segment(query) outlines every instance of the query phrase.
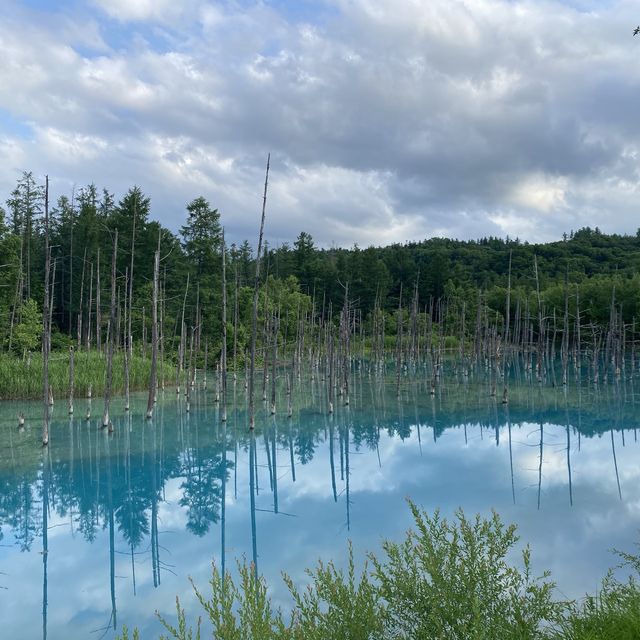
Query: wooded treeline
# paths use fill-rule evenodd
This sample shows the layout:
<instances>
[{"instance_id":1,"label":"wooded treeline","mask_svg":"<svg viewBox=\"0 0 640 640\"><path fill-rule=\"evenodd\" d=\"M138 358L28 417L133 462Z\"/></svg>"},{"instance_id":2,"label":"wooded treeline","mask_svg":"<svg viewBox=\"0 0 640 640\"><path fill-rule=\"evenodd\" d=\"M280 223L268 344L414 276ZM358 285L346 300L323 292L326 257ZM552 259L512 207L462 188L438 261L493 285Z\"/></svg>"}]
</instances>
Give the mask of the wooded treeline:
<instances>
[{"instance_id":1,"label":"wooded treeline","mask_svg":"<svg viewBox=\"0 0 640 640\"><path fill-rule=\"evenodd\" d=\"M459 314L463 303L471 335L479 310L504 330L508 304L512 321L518 307L535 321L540 300L547 318L566 313L588 327L610 323L612 304L623 323L634 324L640 305L640 235L605 235L597 229L583 228L554 243L530 244L514 239L486 238L471 242L437 238L387 247L317 249L311 236L303 231L292 244L265 248L261 271L260 327L277 314L279 335L294 339L303 319L338 317L344 306L346 286L354 324L373 326L384 315L386 335L395 335L399 306L425 323L442 319L437 300L445 300L448 312ZM90 184L50 205L52 349L74 346L105 349L109 325L113 237L118 232L115 327L119 341L124 345L128 311L133 342L142 351L151 343L154 254L160 244L159 311L163 328L162 339L168 353L189 349L189 330L193 335L195 353L219 354L222 332L222 221L219 212L201 196L186 205L185 221L177 235L151 219L151 201L137 185L119 199L107 190ZM23 173L0 212L0 348L20 354L40 348L45 277L44 188L31 173ZM247 241L226 247L228 351L242 355L249 345L255 266L251 244Z\"/></svg>"}]
</instances>

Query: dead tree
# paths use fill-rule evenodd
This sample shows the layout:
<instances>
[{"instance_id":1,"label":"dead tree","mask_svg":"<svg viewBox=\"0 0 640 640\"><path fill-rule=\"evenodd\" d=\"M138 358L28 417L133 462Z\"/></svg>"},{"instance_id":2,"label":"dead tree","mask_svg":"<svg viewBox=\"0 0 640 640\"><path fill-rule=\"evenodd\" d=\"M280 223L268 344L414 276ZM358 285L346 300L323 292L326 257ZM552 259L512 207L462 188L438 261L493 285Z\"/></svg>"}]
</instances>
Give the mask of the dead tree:
<instances>
[{"instance_id":1,"label":"dead tree","mask_svg":"<svg viewBox=\"0 0 640 640\"><path fill-rule=\"evenodd\" d=\"M116 302L116 266L118 242L118 230L116 229L114 233L111 278L111 304L109 324L109 337L107 353L107 366L104 401L104 410L102 424L104 428L108 427L111 430L109 415L109 409L111 397L112 385L112 371L113 357L115 338Z\"/></svg>"},{"instance_id":2,"label":"dead tree","mask_svg":"<svg viewBox=\"0 0 640 640\"><path fill-rule=\"evenodd\" d=\"M262 248L268 182L268 178L270 162L270 155L269 153L267 161L264 189L261 221L256 258L253 304L250 366L249 377L249 428L253 431L255 424L254 383L257 322L258 299L260 271L260 260Z\"/></svg>"},{"instance_id":3,"label":"dead tree","mask_svg":"<svg viewBox=\"0 0 640 640\"><path fill-rule=\"evenodd\" d=\"M158 241L158 247L155 253L154 258L153 290L152 299L152 352L149 391L146 416L149 420L152 417L154 404L156 400L157 386L157 370L158 348L158 299L159 277L160 245L160 235Z\"/></svg>"},{"instance_id":4,"label":"dead tree","mask_svg":"<svg viewBox=\"0 0 640 640\"><path fill-rule=\"evenodd\" d=\"M222 232L222 341L220 367L221 367L221 386L222 394L221 421L226 423L227 417L227 301L226 278L226 250L224 233L224 229ZM206 366L205 368L205 377L206 375Z\"/></svg>"},{"instance_id":5,"label":"dead tree","mask_svg":"<svg viewBox=\"0 0 640 640\"><path fill-rule=\"evenodd\" d=\"M49 281L50 267L49 224L48 202L49 196L49 180L47 175L45 178L45 201L44 205L45 217L44 225L45 227L45 265L44 288L43 321L42 349L43 357L43 396L44 416L42 436L43 447L49 444L49 359L51 330L49 309L50 301L49 297L50 293Z\"/></svg>"}]
</instances>

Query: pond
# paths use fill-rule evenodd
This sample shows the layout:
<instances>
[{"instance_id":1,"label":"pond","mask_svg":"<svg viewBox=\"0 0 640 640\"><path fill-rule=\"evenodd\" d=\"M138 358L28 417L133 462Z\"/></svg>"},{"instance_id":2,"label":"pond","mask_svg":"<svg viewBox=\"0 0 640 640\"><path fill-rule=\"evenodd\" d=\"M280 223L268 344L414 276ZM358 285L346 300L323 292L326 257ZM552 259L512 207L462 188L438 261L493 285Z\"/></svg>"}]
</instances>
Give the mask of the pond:
<instances>
[{"instance_id":1,"label":"pond","mask_svg":"<svg viewBox=\"0 0 640 640\"><path fill-rule=\"evenodd\" d=\"M287 607L289 603L279 572L286 571L301 585L307 580L303 571L321 559L344 563L350 539L360 563L366 551L379 551L383 537L398 540L412 523L406 497L429 511L438 509L449 518L460 507L468 514L499 512L505 522L516 522L522 542L531 543L535 570L550 569L561 596L576 597L596 589L607 568L617 563L610 549L631 550L640 537L640 447L636 438L640 420L633 378L601 386L572 382L567 388L542 385L523 376L511 382L508 405L495 397L483 375L474 380L450 375L434 389L420 374L402 376L398 395L395 378L354 373L348 407L338 397L333 415L328 414L325 382L305 376L294 384L292 417L287 418L285 374L278 376L277 413L273 417L258 388L256 430L249 432L244 383L230 383L228 421L222 424L214 390L197 383L187 413L185 397L171 389L160 392L153 420L145 420L146 395L134 395L129 415L118 400L112 402L113 434L99 428L103 401L93 398L91 419L85 416L89 400L76 400L76 414L70 419L62 399L54 405L48 449L40 447L41 404L5 402L0 405L0 618L5 638L112 638L123 625L138 626L146 639L161 632L155 610L172 619L177 594L194 620L199 611L188 578L206 591L212 561L234 572L237 558L254 560L269 582L275 603ZM17 413L26 414L25 429L18 429Z\"/></svg>"}]
</instances>

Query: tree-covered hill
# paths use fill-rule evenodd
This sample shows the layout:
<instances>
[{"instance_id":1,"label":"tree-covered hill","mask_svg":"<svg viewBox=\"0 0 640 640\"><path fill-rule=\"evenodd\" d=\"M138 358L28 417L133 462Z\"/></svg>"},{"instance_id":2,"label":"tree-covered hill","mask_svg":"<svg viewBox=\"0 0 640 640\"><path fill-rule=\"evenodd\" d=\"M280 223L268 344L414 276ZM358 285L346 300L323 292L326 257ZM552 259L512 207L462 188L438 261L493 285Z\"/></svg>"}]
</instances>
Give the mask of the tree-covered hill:
<instances>
[{"instance_id":1,"label":"tree-covered hill","mask_svg":"<svg viewBox=\"0 0 640 640\"><path fill-rule=\"evenodd\" d=\"M378 247L318 248L310 235L303 230L291 244L266 248L262 273L269 278L261 308L277 304L282 317L290 317L289 328L294 332L296 315L337 311L342 307L346 286L352 306L364 322L376 307L391 314L401 302L407 307L415 300L421 312L428 313L438 299L475 305L479 299L487 310L504 314L507 288L510 277L513 305L520 301L533 309L537 303L534 264L538 270L538 282L546 313L561 312L567 291L573 315L580 300L581 323L606 323L613 298L626 322L632 324L640 309L640 235L606 235L597 229L582 228L552 243L537 244L491 237L468 241L434 238ZM186 325L198 327L197 340L219 344L220 325L222 228L224 217L202 196L185 203L184 223L176 234L152 219L152 202L137 185L117 200L113 193L90 184L76 191L72 199L62 195L50 208L52 223L52 312L54 348L71 342L89 345L96 341L98 332L105 332L109 305L111 236L117 228L119 237L117 272L119 300L125 301L128 281L133 270L133 334L143 341L149 329L154 251L160 238L163 322L168 346L177 333L183 307ZM38 348L44 281L43 187L31 173L23 173L0 212L0 340L3 349L21 353ZM229 319L237 313L237 349L245 348L250 310L248 287L254 278L253 254L250 241L227 246Z\"/></svg>"}]
</instances>

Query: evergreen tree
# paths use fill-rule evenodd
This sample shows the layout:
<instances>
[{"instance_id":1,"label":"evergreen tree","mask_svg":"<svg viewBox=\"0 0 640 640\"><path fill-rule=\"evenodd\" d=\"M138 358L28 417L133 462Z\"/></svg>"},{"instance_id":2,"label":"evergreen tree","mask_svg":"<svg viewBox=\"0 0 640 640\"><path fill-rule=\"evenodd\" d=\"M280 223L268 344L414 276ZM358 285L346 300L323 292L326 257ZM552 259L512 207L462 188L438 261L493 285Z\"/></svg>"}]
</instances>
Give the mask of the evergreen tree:
<instances>
[{"instance_id":1,"label":"evergreen tree","mask_svg":"<svg viewBox=\"0 0 640 640\"><path fill-rule=\"evenodd\" d=\"M204 197L199 197L187 204L187 223L181 227L182 244L189 266L190 280L193 284L189 297L192 317L194 326L201 321L201 331L209 335L217 335L220 323L217 302L220 298L220 272L222 241L222 231L219 212L213 208ZM200 314L199 318L194 314Z\"/></svg>"}]
</instances>

